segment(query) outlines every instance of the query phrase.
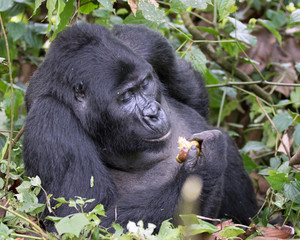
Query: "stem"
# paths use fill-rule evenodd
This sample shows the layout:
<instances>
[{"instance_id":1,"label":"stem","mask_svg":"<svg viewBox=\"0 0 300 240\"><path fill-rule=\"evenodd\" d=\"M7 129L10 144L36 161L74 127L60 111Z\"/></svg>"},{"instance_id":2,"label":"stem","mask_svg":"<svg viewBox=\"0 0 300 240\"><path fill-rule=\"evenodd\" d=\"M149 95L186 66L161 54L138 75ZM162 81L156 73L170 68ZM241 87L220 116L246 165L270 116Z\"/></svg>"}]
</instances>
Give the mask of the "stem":
<instances>
[{"instance_id":1,"label":"stem","mask_svg":"<svg viewBox=\"0 0 300 240\"><path fill-rule=\"evenodd\" d=\"M277 135L281 142L285 150L287 155L288 155L289 159L291 159L290 152L289 150L282 139L282 138L276 127L274 123L271 119L267 112L266 111L263 107L261 103L259 98L256 98L256 100L260 106L266 116L269 120L273 127L277 133Z\"/></svg>"},{"instance_id":2,"label":"stem","mask_svg":"<svg viewBox=\"0 0 300 240\"><path fill-rule=\"evenodd\" d=\"M9 71L10 84L11 98L11 122L9 138L9 142L10 142L8 150L8 157L6 173L5 191L7 194L8 190L8 186L9 174L11 158L11 152L13 144L13 129L14 121L13 123L14 115L14 100L13 83L10 54L9 47L9 46L6 33L5 30L1 14L0 15L0 22L2 31L4 36L6 48L7 56Z\"/></svg>"},{"instance_id":3,"label":"stem","mask_svg":"<svg viewBox=\"0 0 300 240\"><path fill-rule=\"evenodd\" d=\"M47 233L46 235L43 230L35 223L27 218L16 212L12 210L1 205L0 204L0 208L1 208L6 211L7 211L18 217L27 222L31 225L33 229L41 235L43 239L48 239Z\"/></svg>"},{"instance_id":4,"label":"stem","mask_svg":"<svg viewBox=\"0 0 300 240\"><path fill-rule=\"evenodd\" d=\"M220 126L221 118L224 105L225 101L226 94L227 90L227 87L224 88L226 89L224 89L221 103L218 117L217 125L218 129Z\"/></svg>"},{"instance_id":5,"label":"stem","mask_svg":"<svg viewBox=\"0 0 300 240\"><path fill-rule=\"evenodd\" d=\"M211 45L207 44L207 40L206 42L202 42L198 43L199 46L201 50L205 53L214 61L225 70L230 73L232 73L232 63L224 58L224 56L221 56L215 52ZM199 41L198 40L202 41L206 39L201 35L201 34L193 23L187 12L184 12L180 14L185 26L191 34L193 36L193 40ZM255 93L255 94L269 103L273 103L272 99L268 93L263 90L263 89L256 85L251 85L247 86L247 88ZM235 69L235 76L244 82L253 82L253 80L246 74L238 69Z\"/></svg>"}]
</instances>

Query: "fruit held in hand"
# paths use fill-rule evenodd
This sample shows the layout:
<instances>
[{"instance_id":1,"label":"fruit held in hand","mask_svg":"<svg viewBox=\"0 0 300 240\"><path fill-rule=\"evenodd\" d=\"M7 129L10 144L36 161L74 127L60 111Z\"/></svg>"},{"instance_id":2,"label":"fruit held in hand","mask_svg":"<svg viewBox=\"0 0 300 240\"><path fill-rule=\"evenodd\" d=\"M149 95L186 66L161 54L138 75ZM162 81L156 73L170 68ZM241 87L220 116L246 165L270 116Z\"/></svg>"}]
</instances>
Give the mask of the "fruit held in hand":
<instances>
[{"instance_id":1,"label":"fruit held in hand","mask_svg":"<svg viewBox=\"0 0 300 240\"><path fill-rule=\"evenodd\" d=\"M178 142L179 146L178 148L180 151L176 158L177 162L181 163L185 162L189 152L190 148L194 145L195 145L198 151L198 154L200 154L200 147L199 142L195 141L189 141L187 140L183 137L179 137Z\"/></svg>"}]
</instances>

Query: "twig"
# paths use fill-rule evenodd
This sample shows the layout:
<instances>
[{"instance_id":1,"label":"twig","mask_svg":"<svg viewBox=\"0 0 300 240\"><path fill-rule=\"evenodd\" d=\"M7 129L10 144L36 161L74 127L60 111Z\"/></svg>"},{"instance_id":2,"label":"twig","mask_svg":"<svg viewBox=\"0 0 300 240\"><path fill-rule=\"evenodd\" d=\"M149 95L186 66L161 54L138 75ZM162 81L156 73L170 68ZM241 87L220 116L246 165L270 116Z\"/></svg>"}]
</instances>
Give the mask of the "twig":
<instances>
[{"instance_id":1,"label":"twig","mask_svg":"<svg viewBox=\"0 0 300 240\"><path fill-rule=\"evenodd\" d=\"M273 127L277 133L278 136L285 150L287 155L288 155L289 159L291 159L290 152L288 148L285 144L281 136L274 123L271 119L267 112L266 111L263 107L261 103L259 98L256 98L256 100L266 116L269 120Z\"/></svg>"},{"instance_id":2,"label":"twig","mask_svg":"<svg viewBox=\"0 0 300 240\"><path fill-rule=\"evenodd\" d=\"M24 124L22 127L13 140L12 139L11 145L12 145L11 149L12 149L21 137L23 135L24 129ZM7 158L9 154L9 149L7 149L3 158L6 159L7 159Z\"/></svg>"},{"instance_id":3,"label":"twig","mask_svg":"<svg viewBox=\"0 0 300 240\"><path fill-rule=\"evenodd\" d=\"M205 86L208 88L222 87L227 86L244 85L255 85L259 84L268 85L283 86L296 87L300 87L300 84L286 83L272 82L266 81L261 80L261 81L243 82L229 82L218 84L210 84Z\"/></svg>"},{"instance_id":4,"label":"twig","mask_svg":"<svg viewBox=\"0 0 300 240\"><path fill-rule=\"evenodd\" d=\"M0 208L2 208L4 210L9 212L25 221L29 223L35 231L37 231L44 239L48 239L48 237L46 233L34 222L20 214L12 210L1 205L0 204Z\"/></svg>"},{"instance_id":5,"label":"twig","mask_svg":"<svg viewBox=\"0 0 300 240\"><path fill-rule=\"evenodd\" d=\"M224 60L224 56L221 56L215 52L213 48L208 44L204 41L205 39L201 34L193 23L187 12L184 12L180 14L185 26L192 35L194 40L198 41L198 40L202 41L198 43L198 44L201 49L202 50L214 61L229 73L232 73L232 65L228 60ZM272 99L263 89L256 85L247 85L247 88L256 93L256 95L260 97L269 103L273 103ZM251 78L246 74L238 69L235 69L235 76L237 77L244 82L253 82Z\"/></svg>"},{"instance_id":6,"label":"twig","mask_svg":"<svg viewBox=\"0 0 300 240\"><path fill-rule=\"evenodd\" d=\"M8 188L9 173L10 167L11 157L11 153L13 142L13 126L14 120L13 122L14 116L14 101L13 82L10 55L9 46L5 30L1 14L0 15L0 21L1 27L5 41L7 56L9 72L10 83L11 97L11 122L9 138L9 142L10 142L8 150L8 157L6 173L5 191L7 194Z\"/></svg>"},{"instance_id":7,"label":"twig","mask_svg":"<svg viewBox=\"0 0 300 240\"><path fill-rule=\"evenodd\" d=\"M290 161L289 165L292 166L299 164L300 164L300 146L294 156L290 159Z\"/></svg>"}]
</instances>

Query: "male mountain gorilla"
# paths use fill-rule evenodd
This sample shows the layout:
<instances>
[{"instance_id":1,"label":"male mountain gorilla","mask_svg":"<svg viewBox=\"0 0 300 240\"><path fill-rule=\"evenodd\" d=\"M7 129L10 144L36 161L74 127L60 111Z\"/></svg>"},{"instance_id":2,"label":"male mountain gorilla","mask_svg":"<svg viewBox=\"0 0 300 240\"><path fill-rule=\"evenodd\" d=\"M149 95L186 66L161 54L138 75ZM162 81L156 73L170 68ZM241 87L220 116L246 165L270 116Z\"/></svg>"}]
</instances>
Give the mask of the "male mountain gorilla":
<instances>
[{"instance_id":1,"label":"male mountain gorilla","mask_svg":"<svg viewBox=\"0 0 300 240\"><path fill-rule=\"evenodd\" d=\"M85 209L90 211L96 204L103 203L107 212L107 217L103 219L103 224L107 226L114 220L125 227L129 220L135 221L141 220L159 225L163 220L173 217L184 182L190 175L197 175L203 180L203 188L199 198L200 214L210 217L233 217L238 221L248 224L250 217L256 213L256 204L251 182L244 169L240 155L231 138L224 132L208 125L205 120L208 110L208 100L203 81L199 73L194 71L188 63L175 56L174 51L165 38L153 31L141 26L119 26L110 31L102 26L96 25L80 24L67 29L54 40L44 61L32 77L26 95L26 102L28 110L24 140L24 159L28 176L40 176L42 183L48 194L52 194L56 197L72 198L79 196L96 200ZM198 140L201 144L201 155L197 156L197 150L192 148L185 163L179 164L175 159L178 152L178 136ZM73 209L63 206L54 211L59 216L65 216L72 213ZM89 183L94 177L94 187ZM45 196L41 195L40 201L45 201Z\"/></svg>"}]
</instances>

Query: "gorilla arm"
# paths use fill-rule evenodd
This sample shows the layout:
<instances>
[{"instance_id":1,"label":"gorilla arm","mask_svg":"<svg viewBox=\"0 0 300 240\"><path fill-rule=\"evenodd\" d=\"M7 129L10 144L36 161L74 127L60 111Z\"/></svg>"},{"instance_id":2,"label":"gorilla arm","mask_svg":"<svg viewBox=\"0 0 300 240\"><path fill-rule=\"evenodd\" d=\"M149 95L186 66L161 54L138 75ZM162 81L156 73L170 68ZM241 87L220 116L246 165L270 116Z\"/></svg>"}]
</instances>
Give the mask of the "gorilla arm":
<instances>
[{"instance_id":1,"label":"gorilla arm","mask_svg":"<svg viewBox=\"0 0 300 240\"><path fill-rule=\"evenodd\" d=\"M192 137L202 143L201 155L199 156L196 148L191 148L185 163L179 164L174 159L174 163L180 165L176 174L170 177L170 180L162 186L154 189L146 186L144 191L134 192L126 195L117 201L115 208L107 211L108 218L103 218L103 225L108 226L114 218L120 224L125 227L129 220L136 222L143 219L144 224L153 223L157 226L164 220L174 217L176 209L181 197L181 192L183 185L188 177L192 175L198 175L203 181L203 189L200 197L198 201L198 208L200 205L201 214L210 217L217 217L221 204L223 193L223 189L224 173L226 165L226 141L224 144L224 137L220 130L211 130L196 134ZM149 179L148 182L155 181L155 179ZM223 146L218 151L217 146Z\"/></svg>"},{"instance_id":2,"label":"gorilla arm","mask_svg":"<svg viewBox=\"0 0 300 240\"><path fill-rule=\"evenodd\" d=\"M89 199L97 199L92 204L87 207L87 211L92 209L97 204L102 203L106 208L115 198L115 187L104 165L100 160L94 144L90 138L84 131L80 123L70 109L65 105L53 98L44 96L44 97L36 100L29 111L26 123L24 139L24 160L26 167L28 176L34 176L39 175L42 181L42 185L48 193L56 197L74 198L76 196L80 196ZM56 216L64 216L70 214L71 209L67 206L62 206L55 210ZM91 187L90 180L93 175L95 187ZM45 195L41 194L41 201L45 202Z\"/></svg>"}]
</instances>

